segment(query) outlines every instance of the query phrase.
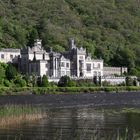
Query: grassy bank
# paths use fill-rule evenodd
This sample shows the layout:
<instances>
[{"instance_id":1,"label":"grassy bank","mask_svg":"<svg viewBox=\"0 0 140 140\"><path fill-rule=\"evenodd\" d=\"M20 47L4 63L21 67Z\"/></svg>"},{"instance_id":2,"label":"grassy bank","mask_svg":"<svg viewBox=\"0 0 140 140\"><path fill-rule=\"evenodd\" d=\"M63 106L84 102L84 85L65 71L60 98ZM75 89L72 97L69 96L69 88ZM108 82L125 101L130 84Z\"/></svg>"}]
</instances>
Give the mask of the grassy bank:
<instances>
[{"instance_id":1,"label":"grassy bank","mask_svg":"<svg viewBox=\"0 0 140 140\"><path fill-rule=\"evenodd\" d=\"M33 88L33 94L46 94L51 93L55 94L68 93L91 93L102 92L100 93L105 92L115 92L113 93L119 92L136 91L140 91L140 87L137 87L132 86L128 87L64 87L48 88Z\"/></svg>"},{"instance_id":2,"label":"grassy bank","mask_svg":"<svg viewBox=\"0 0 140 140\"><path fill-rule=\"evenodd\" d=\"M0 109L0 127L4 127L8 125L12 125L17 124L24 122L33 121L41 119L43 116L43 114L42 114L40 109L38 108L33 107L28 105L23 106L11 105L7 105L5 106L1 106Z\"/></svg>"},{"instance_id":3,"label":"grassy bank","mask_svg":"<svg viewBox=\"0 0 140 140\"><path fill-rule=\"evenodd\" d=\"M132 86L114 86L110 87L27 87L21 88L17 87L17 88L0 87L0 95L13 95L30 94L37 94L35 95L44 94L53 94L70 93L87 93L104 92L115 92L113 93L120 92L125 92L136 91L140 91L140 87Z\"/></svg>"}]
</instances>

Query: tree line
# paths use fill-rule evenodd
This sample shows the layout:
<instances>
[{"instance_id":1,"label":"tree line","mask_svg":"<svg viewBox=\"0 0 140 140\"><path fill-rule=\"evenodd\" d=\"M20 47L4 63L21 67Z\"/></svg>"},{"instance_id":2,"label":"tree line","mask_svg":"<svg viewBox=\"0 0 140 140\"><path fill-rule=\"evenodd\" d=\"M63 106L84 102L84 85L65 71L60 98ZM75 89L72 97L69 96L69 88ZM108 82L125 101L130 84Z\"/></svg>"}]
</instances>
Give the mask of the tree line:
<instances>
[{"instance_id":1,"label":"tree line","mask_svg":"<svg viewBox=\"0 0 140 140\"><path fill-rule=\"evenodd\" d=\"M82 46L86 48L88 52L90 52L93 58L103 58L106 66L127 66L129 70L129 74L134 75L140 76L140 35L140 5L139 0L76 0L58 0L60 1L52 0L25 0L21 2L20 0L0 0L0 48L20 48L26 45L32 46L35 38L39 38L43 40L43 45L46 50L53 48L54 51L62 52L68 49L67 41L69 37L74 37L78 46Z\"/></svg>"}]
</instances>

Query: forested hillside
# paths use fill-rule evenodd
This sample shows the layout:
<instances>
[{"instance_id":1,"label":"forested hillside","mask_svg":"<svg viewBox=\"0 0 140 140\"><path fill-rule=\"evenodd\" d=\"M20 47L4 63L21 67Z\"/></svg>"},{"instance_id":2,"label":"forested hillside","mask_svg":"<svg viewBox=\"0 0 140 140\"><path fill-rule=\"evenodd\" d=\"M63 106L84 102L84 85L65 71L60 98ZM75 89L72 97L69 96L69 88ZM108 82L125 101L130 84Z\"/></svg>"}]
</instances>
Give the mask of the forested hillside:
<instances>
[{"instance_id":1,"label":"forested hillside","mask_svg":"<svg viewBox=\"0 0 140 140\"><path fill-rule=\"evenodd\" d=\"M82 46L87 48L94 58L103 58L106 65L117 66L128 66L130 69L130 73L140 75L140 9L140 0L0 0L0 48L5 47L18 48L22 47L27 44L32 44L34 39L39 37L43 40L43 44L46 49L52 46L54 50L61 52L68 48L67 43L68 38L73 37L75 38L77 43Z\"/></svg>"}]
</instances>

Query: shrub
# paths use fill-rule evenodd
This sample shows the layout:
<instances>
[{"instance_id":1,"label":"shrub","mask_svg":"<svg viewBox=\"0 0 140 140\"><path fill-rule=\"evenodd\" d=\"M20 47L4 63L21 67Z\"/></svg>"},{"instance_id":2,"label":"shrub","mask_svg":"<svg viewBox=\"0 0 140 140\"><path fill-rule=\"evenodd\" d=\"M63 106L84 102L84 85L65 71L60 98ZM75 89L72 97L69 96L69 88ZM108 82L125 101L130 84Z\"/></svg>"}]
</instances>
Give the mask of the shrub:
<instances>
[{"instance_id":1,"label":"shrub","mask_svg":"<svg viewBox=\"0 0 140 140\"><path fill-rule=\"evenodd\" d=\"M37 79L35 75L36 74L32 74L31 79L31 84L33 87L37 86Z\"/></svg>"},{"instance_id":2,"label":"shrub","mask_svg":"<svg viewBox=\"0 0 140 140\"><path fill-rule=\"evenodd\" d=\"M30 76L26 74L23 78L26 82L27 86L31 87L29 86L31 86L31 81Z\"/></svg>"},{"instance_id":3,"label":"shrub","mask_svg":"<svg viewBox=\"0 0 140 140\"><path fill-rule=\"evenodd\" d=\"M127 76L126 79L126 86L133 86L134 82L133 84L133 79L131 77Z\"/></svg>"},{"instance_id":4,"label":"shrub","mask_svg":"<svg viewBox=\"0 0 140 140\"><path fill-rule=\"evenodd\" d=\"M10 82L9 81L5 79L3 83L5 85L3 86L9 87L10 86Z\"/></svg>"},{"instance_id":5,"label":"shrub","mask_svg":"<svg viewBox=\"0 0 140 140\"><path fill-rule=\"evenodd\" d=\"M69 87L76 86L76 83L75 82L71 80L69 76L62 76L59 81L58 84L59 87Z\"/></svg>"},{"instance_id":6,"label":"shrub","mask_svg":"<svg viewBox=\"0 0 140 140\"><path fill-rule=\"evenodd\" d=\"M115 87L105 87L104 90L105 92L109 92L116 91Z\"/></svg>"},{"instance_id":7,"label":"shrub","mask_svg":"<svg viewBox=\"0 0 140 140\"><path fill-rule=\"evenodd\" d=\"M0 78L0 85L4 84L3 83L3 80L5 79Z\"/></svg>"},{"instance_id":8,"label":"shrub","mask_svg":"<svg viewBox=\"0 0 140 140\"><path fill-rule=\"evenodd\" d=\"M6 74L6 78L9 80L10 80L14 79L17 75L18 74L16 68L11 64L10 63L6 69L6 73L4 74Z\"/></svg>"},{"instance_id":9,"label":"shrub","mask_svg":"<svg viewBox=\"0 0 140 140\"><path fill-rule=\"evenodd\" d=\"M75 87L76 86L76 82L72 80L70 80L68 84L69 87Z\"/></svg>"},{"instance_id":10,"label":"shrub","mask_svg":"<svg viewBox=\"0 0 140 140\"><path fill-rule=\"evenodd\" d=\"M48 87L49 85L48 79L46 75L43 75L41 85L43 87Z\"/></svg>"},{"instance_id":11,"label":"shrub","mask_svg":"<svg viewBox=\"0 0 140 140\"><path fill-rule=\"evenodd\" d=\"M19 87L25 87L26 85L26 81L20 77L19 76L14 79L14 84Z\"/></svg>"},{"instance_id":12,"label":"shrub","mask_svg":"<svg viewBox=\"0 0 140 140\"><path fill-rule=\"evenodd\" d=\"M57 84L54 82L50 82L49 85L51 87L57 87Z\"/></svg>"},{"instance_id":13,"label":"shrub","mask_svg":"<svg viewBox=\"0 0 140 140\"><path fill-rule=\"evenodd\" d=\"M98 85L97 76L94 76L93 81L95 85Z\"/></svg>"},{"instance_id":14,"label":"shrub","mask_svg":"<svg viewBox=\"0 0 140 140\"><path fill-rule=\"evenodd\" d=\"M39 77L37 79L37 86L40 87L42 86L42 79L43 78Z\"/></svg>"},{"instance_id":15,"label":"shrub","mask_svg":"<svg viewBox=\"0 0 140 140\"><path fill-rule=\"evenodd\" d=\"M76 86L79 87L91 87L95 86L95 83L94 85L93 80L87 79L81 79L76 81Z\"/></svg>"},{"instance_id":16,"label":"shrub","mask_svg":"<svg viewBox=\"0 0 140 140\"><path fill-rule=\"evenodd\" d=\"M102 86L110 86L110 82L106 81L103 81L102 84Z\"/></svg>"}]
</instances>

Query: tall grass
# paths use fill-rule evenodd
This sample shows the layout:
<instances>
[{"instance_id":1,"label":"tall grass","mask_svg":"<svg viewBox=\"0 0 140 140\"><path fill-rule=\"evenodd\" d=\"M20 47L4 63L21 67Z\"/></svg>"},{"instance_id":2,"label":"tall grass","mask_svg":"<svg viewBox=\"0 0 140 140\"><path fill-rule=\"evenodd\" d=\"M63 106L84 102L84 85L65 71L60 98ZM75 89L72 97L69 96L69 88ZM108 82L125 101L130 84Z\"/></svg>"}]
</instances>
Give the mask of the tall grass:
<instances>
[{"instance_id":1,"label":"tall grass","mask_svg":"<svg viewBox=\"0 0 140 140\"><path fill-rule=\"evenodd\" d=\"M122 92L138 91L140 91L140 87L128 86L113 86L115 87L111 86L113 87L56 87L54 88L50 87L44 88L46 87L36 87L32 89L32 93L35 94L53 94L68 93L88 93L103 92L115 92L113 93Z\"/></svg>"},{"instance_id":2,"label":"tall grass","mask_svg":"<svg viewBox=\"0 0 140 140\"><path fill-rule=\"evenodd\" d=\"M32 121L37 120L43 118L43 114L44 115L41 111L41 109L33 107L29 105L22 106L20 105L4 105L6 106L1 106L0 109L0 124L1 128L3 126L12 125L10 124L15 124L28 121Z\"/></svg>"},{"instance_id":3,"label":"tall grass","mask_svg":"<svg viewBox=\"0 0 140 140\"><path fill-rule=\"evenodd\" d=\"M30 94L37 94L35 95L40 94L38 95L47 94L53 94L70 93L87 93L104 92L115 92L113 93L122 92L139 91L140 91L140 87L132 86L110 86L105 87L23 87L25 88L17 87L13 88L5 87L0 87L0 95L13 95Z\"/></svg>"}]
</instances>

